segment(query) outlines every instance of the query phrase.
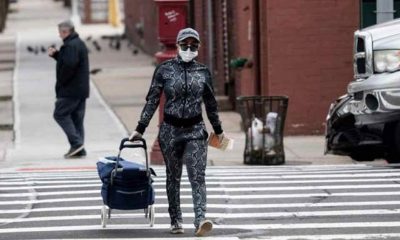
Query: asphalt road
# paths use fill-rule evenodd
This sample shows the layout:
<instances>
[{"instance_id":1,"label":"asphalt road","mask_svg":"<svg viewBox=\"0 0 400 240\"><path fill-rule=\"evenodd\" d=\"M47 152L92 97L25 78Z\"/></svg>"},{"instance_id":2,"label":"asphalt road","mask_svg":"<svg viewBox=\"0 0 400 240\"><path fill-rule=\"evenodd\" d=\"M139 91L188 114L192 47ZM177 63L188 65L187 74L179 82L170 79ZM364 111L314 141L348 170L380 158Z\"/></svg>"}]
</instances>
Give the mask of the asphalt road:
<instances>
[{"instance_id":1,"label":"asphalt road","mask_svg":"<svg viewBox=\"0 0 400 240\"><path fill-rule=\"evenodd\" d=\"M393 239L400 239L400 166L341 165L315 166L254 166L208 167L207 174L208 206L207 217L214 221L214 229L210 237L214 239ZM101 183L95 169L47 169L43 171L22 169L0 170L0 239L106 239L129 238L134 239L181 238L194 239L193 216L190 189L186 174L184 174L181 190L181 201L183 209L185 233L177 236L169 234L169 220L165 190L165 171L163 167L156 167L157 176L153 184L156 191L156 217L154 227L150 227L144 216L143 210L129 211L113 211L105 229L101 227L100 212L103 203L100 194Z\"/></svg>"}]
</instances>

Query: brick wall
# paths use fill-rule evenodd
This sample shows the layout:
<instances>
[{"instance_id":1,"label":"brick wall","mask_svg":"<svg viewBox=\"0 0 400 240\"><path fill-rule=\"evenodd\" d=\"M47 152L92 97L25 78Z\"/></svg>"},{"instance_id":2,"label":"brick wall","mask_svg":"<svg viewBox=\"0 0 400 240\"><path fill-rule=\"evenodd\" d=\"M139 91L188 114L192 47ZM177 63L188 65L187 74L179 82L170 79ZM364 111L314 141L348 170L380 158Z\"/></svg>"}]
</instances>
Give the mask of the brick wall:
<instances>
[{"instance_id":1,"label":"brick wall","mask_svg":"<svg viewBox=\"0 0 400 240\"><path fill-rule=\"evenodd\" d=\"M240 69L230 69L229 86L231 92L225 93L226 74L224 76L223 47L221 0L217 1L211 1L213 5L213 34L208 33L207 20L207 0L191 0L190 3L194 4L192 26L198 30L202 39L202 47L199 53L199 61L208 64L209 35L213 40L213 71L215 78L214 84L219 95L230 95L232 103L237 95L255 95L259 92L263 95L289 95L289 105L285 134L323 134L326 114L330 103L339 96L345 93L347 84L352 80L352 56L353 34L359 25L359 0L257 0L228 0L229 53L230 59L238 57L244 57L255 61L253 66ZM156 6L153 0L125 0L125 20L129 36L134 42L148 53L153 54L160 49L157 32L157 16L155 12ZM137 27L143 22L143 33L139 34ZM259 20L254 14L258 10Z\"/></svg>"},{"instance_id":2,"label":"brick wall","mask_svg":"<svg viewBox=\"0 0 400 240\"><path fill-rule=\"evenodd\" d=\"M253 0L236 0L231 2L231 18L229 18L231 29L230 43L229 43L232 50L231 55L231 59L244 58L254 61L257 54L258 54L257 49L254 44L255 38L257 37L254 33L255 20L254 17L254 10ZM257 72L257 65L253 65L252 67L234 68L230 67L234 77L235 90L237 96L242 95L256 95L258 90L257 87L257 81L261 81L257 77L256 70Z\"/></svg>"},{"instance_id":3,"label":"brick wall","mask_svg":"<svg viewBox=\"0 0 400 240\"><path fill-rule=\"evenodd\" d=\"M347 0L343 1L335 0L292 0L288 1L270 0L263 3L265 12L262 22L262 66L262 75L266 77L263 83L262 92L266 95L289 95L289 106L286 130L286 134L323 134L326 114L330 103L337 97L345 93L347 84L352 80L352 60L353 32L359 27L359 0Z\"/></svg>"}]
</instances>

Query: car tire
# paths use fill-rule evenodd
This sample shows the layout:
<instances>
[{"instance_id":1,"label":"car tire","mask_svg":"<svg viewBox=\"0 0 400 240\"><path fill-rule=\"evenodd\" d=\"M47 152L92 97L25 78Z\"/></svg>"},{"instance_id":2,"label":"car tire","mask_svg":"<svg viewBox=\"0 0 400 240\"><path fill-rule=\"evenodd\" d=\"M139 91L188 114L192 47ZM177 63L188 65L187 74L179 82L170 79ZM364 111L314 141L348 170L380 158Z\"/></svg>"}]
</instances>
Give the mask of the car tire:
<instances>
[{"instance_id":1,"label":"car tire","mask_svg":"<svg viewBox=\"0 0 400 240\"><path fill-rule=\"evenodd\" d=\"M364 152L354 152L350 154L350 156L353 160L358 161L372 161L376 158L372 155Z\"/></svg>"},{"instance_id":2,"label":"car tire","mask_svg":"<svg viewBox=\"0 0 400 240\"><path fill-rule=\"evenodd\" d=\"M384 137L388 150L385 158L388 163L400 163L400 122L394 122L396 123L391 123L386 125L385 128Z\"/></svg>"}]
</instances>

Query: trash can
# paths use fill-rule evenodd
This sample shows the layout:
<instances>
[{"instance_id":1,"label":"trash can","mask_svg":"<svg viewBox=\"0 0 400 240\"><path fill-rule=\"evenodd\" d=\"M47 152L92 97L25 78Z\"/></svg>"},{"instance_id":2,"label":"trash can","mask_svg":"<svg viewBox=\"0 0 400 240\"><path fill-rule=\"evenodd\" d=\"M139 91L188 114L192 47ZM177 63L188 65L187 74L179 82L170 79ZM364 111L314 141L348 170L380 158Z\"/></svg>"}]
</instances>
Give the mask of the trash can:
<instances>
[{"instance_id":1,"label":"trash can","mask_svg":"<svg viewBox=\"0 0 400 240\"><path fill-rule=\"evenodd\" d=\"M287 110L288 104L288 96L241 96L237 98L237 105L242 118L242 126L246 135L246 139L244 153L244 163L247 164L270 165L275 165L284 164L285 158L283 139L283 134Z\"/></svg>"}]
</instances>

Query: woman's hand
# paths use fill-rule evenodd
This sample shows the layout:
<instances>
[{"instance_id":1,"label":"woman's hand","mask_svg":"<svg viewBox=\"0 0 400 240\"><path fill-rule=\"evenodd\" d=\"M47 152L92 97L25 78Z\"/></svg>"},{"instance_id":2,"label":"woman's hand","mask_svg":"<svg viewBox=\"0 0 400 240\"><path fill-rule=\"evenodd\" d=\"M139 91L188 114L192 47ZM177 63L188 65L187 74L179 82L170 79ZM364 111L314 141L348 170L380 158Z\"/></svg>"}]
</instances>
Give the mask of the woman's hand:
<instances>
[{"instance_id":1,"label":"woman's hand","mask_svg":"<svg viewBox=\"0 0 400 240\"><path fill-rule=\"evenodd\" d=\"M134 131L133 131L129 138L129 141L131 141L138 138L142 138L142 134L138 133L140 132Z\"/></svg>"},{"instance_id":2,"label":"woman's hand","mask_svg":"<svg viewBox=\"0 0 400 240\"><path fill-rule=\"evenodd\" d=\"M221 143L225 136L223 131L222 133L217 135L218 137L219 142Z\"/></svg>"}]
</instances>

